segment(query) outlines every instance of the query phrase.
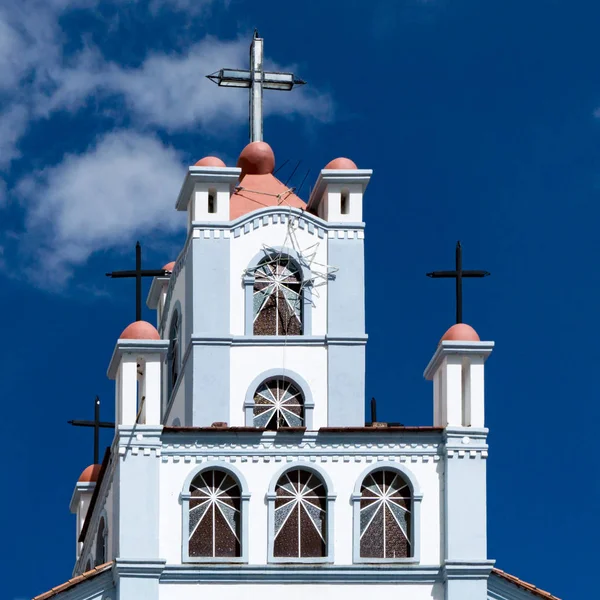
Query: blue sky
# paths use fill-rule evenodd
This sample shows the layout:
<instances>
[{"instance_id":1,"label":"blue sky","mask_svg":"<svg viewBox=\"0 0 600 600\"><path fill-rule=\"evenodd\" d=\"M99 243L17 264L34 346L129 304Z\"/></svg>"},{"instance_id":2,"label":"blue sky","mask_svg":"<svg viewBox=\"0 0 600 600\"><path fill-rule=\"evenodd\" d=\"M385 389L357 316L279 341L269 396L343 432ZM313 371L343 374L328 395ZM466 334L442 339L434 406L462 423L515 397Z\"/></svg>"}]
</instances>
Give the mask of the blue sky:
<instances>
[{"instance_id":1,"label":"blue sky","mask_svg":"<svg viewBox=\"0 0 600 600\"><path fill-rule=\"evenodd\" d=\"M92 459L92 434L66 425L68 419L92 417L94 395L103 399L103 418L113 418L113 389L105 374L117 335L134 317L134 283L105 279L105 271L132 267L136 238L144 245L147 266L159 267L175 258L184 238L183 219L173 208L186 165L214 153L232 166L247 140L247 98L243 92L219 89L203 77L219 68L245 65L253 27L260 29L270 66L294 70L310 84L292 92L266 94L265 139L273 146L278 163L302 161L292 184L310 169L302 197L328 160L344 155L375 171L365 199L367 291L367 398L378 398L379 418L414 425L431 424L431 388L421 374L454 314L453 282L425 278L426 271L452 268L455 240L463 240L465 267L491 270L489 279L465 281L464 319L497 346L487 365L489 553L499 567L562 597L587 598L595 587L599 501L595 437L600 413L594 373L597 368L600 159L599 3L590 1L336 0L303 2L194 0L109 1L89 0L5 0L0 7L0 269L0 308L5 315L2 390L5 418L5 491L0 501L6 557L5 598L28 598L69 578L75 551L74 522L67 507L77 476Z\"/></svg>"}]
</instances>

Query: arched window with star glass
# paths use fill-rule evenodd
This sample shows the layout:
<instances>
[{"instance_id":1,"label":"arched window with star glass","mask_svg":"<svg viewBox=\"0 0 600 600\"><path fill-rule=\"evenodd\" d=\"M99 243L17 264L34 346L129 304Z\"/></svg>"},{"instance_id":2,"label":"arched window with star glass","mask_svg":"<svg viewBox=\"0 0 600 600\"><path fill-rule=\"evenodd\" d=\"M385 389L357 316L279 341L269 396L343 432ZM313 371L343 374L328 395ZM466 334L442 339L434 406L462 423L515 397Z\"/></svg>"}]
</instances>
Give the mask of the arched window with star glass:
<instances>
[{"instance_id":1,"label":"arched window with star glass","mask_svg":"<svg viewBox=\"0 0 600 600\"><path fill-rule=\"evenodd\" d=\"M303 331L303 311L302 274L299 267L290 257L283 254L267 255L253 270L254 281L253 290L253 335L301 335Z\"/></svg>"},{"instance_id":2,"label":"arched window with star glass","mask_svg":"<svg viewBox=\"0 0 600 600\"><path fill-rule=\"evenodd\" d=\"M412 508L413 503L410 486L404 477L398 471L382 469L368 474L362 482L360 490L359 518L360 528L360 558L375 559L401 559L413 556L412 539Z\"/></svg>"},{"instance_id":3,"label":"arched window with star glass","mask_svg":"<svg viewBox=\"0 0 600 600\"><path fill-rule=\"evenodd\" d=\"M168 392L166 400L168 402L172 392L179 378L180 364L180 336L181 320L179 311L175 310L173 314L171 321L169 332L168 368Z\"/></svg>"},{"instance_id":4,"label":"arched window with star glass","mask_svg":"<svg viewBox=\"0 0 600 600\"><path fill-rule=\"evenodd\" d=\"M328 531L327 514L328 499L326 486L318 475L312 471L304 469L294 469L284 472L275 485L273 521L273 558L294 559L327 557L328 549L327 529Z\"/></svg>"},{"instance_id":5,"label":"arched window with star glass","mask_svg":"<svg viewBox=\"0 0 600 600\"><path fill-rule=\"evenodd\" d=\"M202 470L195 476L190 485L188 501L188 517L189 529L187 533L188 555L190 559L199 558L209 559L214 558L235 558L241 556L241 519L241 487L232 474L220 469Z\"/></svg>"},{"instance_id":6,"label":"arched window with star glass","mask_svg":"<svg viewBox=\"0 0 600 600\"><path fill-rule=\"evenodd\" d=\"M253 426L273 430L285 428L305 426L305 406L303 394L293 382L283 377L274 377L262 383L256 390L254 395Z\"/></svg>"}]
</instances>

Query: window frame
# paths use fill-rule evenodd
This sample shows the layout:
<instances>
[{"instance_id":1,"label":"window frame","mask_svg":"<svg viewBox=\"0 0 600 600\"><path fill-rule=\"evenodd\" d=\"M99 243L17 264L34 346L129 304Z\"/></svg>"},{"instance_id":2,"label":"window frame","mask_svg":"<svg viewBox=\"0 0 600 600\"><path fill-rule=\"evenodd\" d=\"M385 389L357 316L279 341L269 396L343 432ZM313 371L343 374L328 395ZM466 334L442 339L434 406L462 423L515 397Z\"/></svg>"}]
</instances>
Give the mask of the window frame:
<instances>
[{"instance_id":1,"label":"window frame","mask_svg":"<svg viewBox=\"0 0 600 600\"><path fill-rule=\"evenodd\" d=\"M173 397L173 395L179 387L179 383L182 377L182 355L181 338L182 320L180 306L175 306L170 319L168 332L169 348L167 354L166 367L167 365L167 392L165 398L165 405L163 409L164 414ZM173 382L172 372L173 356L173 348L175 338L177 341L177 380ZM177 327L177 335L173 337L173 330L176 323Z\"/></svg>"},{"instance_id":2,"label":"window frame","mask_svg":"<svg viewBox=\"0 0 600 600\"><path fill-rule=\"evenodd\" d=\"M266 496L268 512L268 549L267 560L268 564L279 563L321 564L334 562L334 508L337 495L334 491L331 480L325 472L315 465L309 465L302 462L287 463L276 472L271 481ZM276 486L281 477L288 471L302 470L312 473L320 479L326 491L326 555L322 557L280 557L274 556L275 527L275 514Z\"/></svg>"},{"instance_id":3,"label":"window frame","mask_svg":"<svg viewBox=\"0 0 600 600\"><path fill-rule=\"evenodd\" d=\"M421 534L420 530L421 514L421 502L423 497L414 474L402 464L390 461L382 461L370 466L361 473L355 485L354 491L351 497L353 517L353 563L372 563L415 564L420 562L420 548ZM404 478L410 489L412 507L410 544L412 551L411 556L399 558L389 558L361 557L360 552L360 512L361 490L366 477L378 471L394 471Z\"/></svg>"},{"instance_id":4,"label":"window frame","mask_svg":"<svg viewBox=\"0 0 600 600\"><path fill-rule=\"evenodd\" d=\"M255 402L254 398L256 391L263 383L278 378L293 384L303 394L304 408L304 424L302 428L309 430L313 430L314 406L314 402L310 388L307 382L297 373L289 370L275 369L271 369L262 373L253 380L247 390L244 405L245 425L248 427L254 427L254 414ZM281 428L274 431L277 432L283 432L299 428Z\"/></svg>"},{"instance_id":5,"label":"window frame","mask_svg":"<svg viewBox=\"0 0 600 600\"><path fill-rule=\"evenodd\" d=\"M182 563L248 563L248 537L249 505L250 495L244 476L236 469L227 463L216 461L209 461L190 472L185 481L180 497L182 508ZM201 473L214 470L220 470L233 478L239 486L241 499L240 508L240 551L240 557L204 557L190 556L189 551L189 505L192 498L190 487L194 479Z\"/></svg>"},{"instance_id":6,"label":"window frame","mask_svg":"<svg viewBox=\"0 0 600 600\"><path fill-rule=\"evenodd\" d=\"M248 265L242 280L244 291L244 335L260 338L284 338L284 335L266 336L254 334L254 307L253 302L255 278L254 274L255 270L264 259L275 253L280 254L293 262L298 269L301 276L302 290L301 297L302 311L301 334L287 337L299 337L312 335L312 310L313 306L312 295L312 273L302 262L296 251L292 248L276 246L268 250L264 249L254 256Z\"/></svg>"}]
</instances>

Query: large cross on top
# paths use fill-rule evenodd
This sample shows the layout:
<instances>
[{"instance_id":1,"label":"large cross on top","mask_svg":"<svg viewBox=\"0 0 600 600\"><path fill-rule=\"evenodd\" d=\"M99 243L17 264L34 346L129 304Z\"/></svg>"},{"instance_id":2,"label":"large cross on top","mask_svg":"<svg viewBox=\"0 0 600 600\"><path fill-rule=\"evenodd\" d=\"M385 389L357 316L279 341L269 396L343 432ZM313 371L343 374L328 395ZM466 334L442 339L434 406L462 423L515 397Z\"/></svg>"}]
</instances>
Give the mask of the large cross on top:
<instances>
[{"instance_id":1,"label":"large cross on top","mask_svg":"<svg viewBox=\"0 0 600 600\"><path fill-rule=\"evenodd\" d=\"M455 271L436 271L425 274L429 277L434 278L454 278L456 283L456 323L463 323L462 300L462 278L482 278L490 275L489 272L481 270L463 270L462 265L462 247L459 240L456 245L455 260Z\"/></svg>"},{"instance_id":2,"label":"large cross on top","mask_svg":"<svg viewBox=\"0 0 600 600\"><path fill-rule=\"evenodd\" d=\"M222 69L206 77L218 85L224 87L249 88L249 109L250 131L250 142L263 141L263 89L269 89L289 91L296 85L302 85L307 83L292 73L268 72L263 70L263 39L258 36L256 29L250 47L250 70L230 69Z\"/></svg>"}]
</instances>

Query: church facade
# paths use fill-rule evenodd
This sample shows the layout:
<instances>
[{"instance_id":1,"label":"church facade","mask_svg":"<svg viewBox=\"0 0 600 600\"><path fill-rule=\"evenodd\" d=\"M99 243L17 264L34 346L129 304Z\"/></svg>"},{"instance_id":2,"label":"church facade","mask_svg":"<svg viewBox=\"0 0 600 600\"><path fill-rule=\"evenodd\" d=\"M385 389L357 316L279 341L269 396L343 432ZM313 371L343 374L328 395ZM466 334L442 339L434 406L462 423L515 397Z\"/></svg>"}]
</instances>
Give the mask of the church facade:
<instances>
[{"instance_id":1,"label":"church facade","mask_svg":"<svg viewBox=\"0 0 600 600\"><path fill-rule=\"evenodd\" d=\"M284 592L292 597L362 599L365 595L416 600L514 600L555 597L496 569L486 550L486 491L487 433L484 416L484 370L494 342L482 341L469 325L455 325L444 334L423 374L432 386L432 422L417 428L365 422L365 351L363 198L372 173L341 157L322 169L307 203L273 176L275 157L265 142L252 142L242 151L235 169L210 156L189 168L175 207L188 214L187 239L176 261L165 266L165 276L153 279L147 305L156 312L156 326L139 320L126 328L117 341L107 372L115 382L115 437L101 464L86 468L75 487L70 508L76 516L76 553L73 579L37 597L84 600L190 600L205 596L229 600Z\"/></svg>"}]
</instances>

